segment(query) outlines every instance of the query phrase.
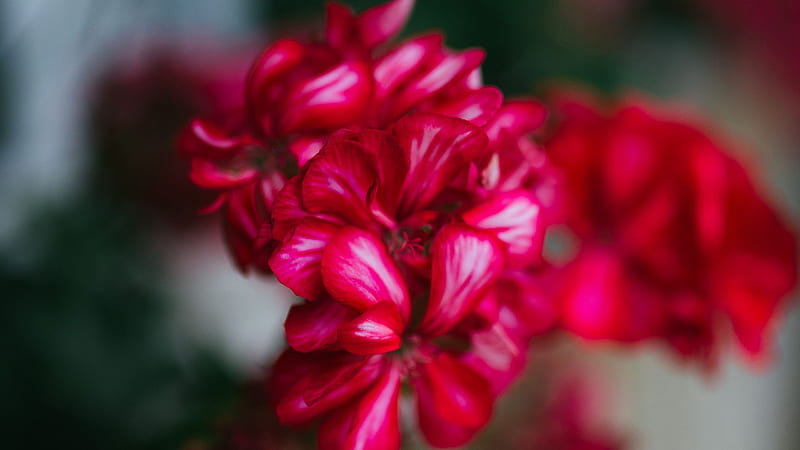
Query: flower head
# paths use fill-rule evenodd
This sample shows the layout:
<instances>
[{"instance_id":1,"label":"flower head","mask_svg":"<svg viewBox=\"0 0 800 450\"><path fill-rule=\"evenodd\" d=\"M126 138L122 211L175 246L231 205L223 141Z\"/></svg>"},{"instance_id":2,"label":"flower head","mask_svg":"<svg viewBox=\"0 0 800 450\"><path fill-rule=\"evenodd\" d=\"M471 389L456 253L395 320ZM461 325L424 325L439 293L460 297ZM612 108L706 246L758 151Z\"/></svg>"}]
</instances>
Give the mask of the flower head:
<instances>
[{"instance_id":1,"label":"flower head","mask_svg":"<svg viewBox=\"0 0 800 450\"><path fill-rule=\"evenodd\" d=\"M552 159L564 172L569 214L568 224L580 242L580 253L563 271L562 303L565 328L585 338L630 341L659 338L678 354L713 367L720 337L718 318L727 317L742 349L753 356L763 356L768 349L770 327L784 298L795 286L797 265L795 235L756 188L742 165L724 152L722 144L700 128L657 112L653 108L638 104L622 105L607 114L588 104L570 99L563 102L560 112L563 119L547 145Z\"/></svg>"}]
</instances>

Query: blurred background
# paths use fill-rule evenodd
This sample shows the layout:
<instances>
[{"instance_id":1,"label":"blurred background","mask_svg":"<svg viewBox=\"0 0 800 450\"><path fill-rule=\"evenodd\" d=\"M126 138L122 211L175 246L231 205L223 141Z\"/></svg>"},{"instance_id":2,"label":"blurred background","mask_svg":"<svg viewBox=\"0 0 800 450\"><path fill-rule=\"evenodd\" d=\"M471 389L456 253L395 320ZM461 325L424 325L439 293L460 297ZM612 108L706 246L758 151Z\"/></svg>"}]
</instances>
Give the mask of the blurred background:
<instances>
[{"instance_id":1,"label":"blurred background","mask_svg":"<svg viewBox=\"0 0 800 450\"><path fill-rule=\"evenodd\" d=\"M211 198L191 186L172 146L176 132L192 115L209 114L238 99L242 79L252 58L274 35L308 35L321 27L322 0L3 0L0 6L0 281L2 289L0 399L3 448L160 449L202 449L240 402L241 384L267 364L281 345L281 325L292 296L272 281L239 275L225 253L215 218L195 214ZM488 51L483 78L511 96L537 94L555 83L577 82L609 94L635 92L692 107L729 136L757 179L795 224L800 223L800 9L800 3L789 0L420 0L404 35L434 28L444 31L451 48L482 47ZM476 448L507 448L503 436L509 424L527 420L525 399L543 395L553 379L567 379L541 369L555 364L590 377L593 391L601 391L596 416L632 449L653 450L794 450L800 445L800 310L792 308L779 328L778 351L772 368L760 374L731 353L713 379L680 367L659 351L625 350L610 345L594 352L566 342L534 354L530 377L517 389L518 404L506 405ZM359 10L379 2L356 0L347 2Z\"/></svg>"}]
</instances>

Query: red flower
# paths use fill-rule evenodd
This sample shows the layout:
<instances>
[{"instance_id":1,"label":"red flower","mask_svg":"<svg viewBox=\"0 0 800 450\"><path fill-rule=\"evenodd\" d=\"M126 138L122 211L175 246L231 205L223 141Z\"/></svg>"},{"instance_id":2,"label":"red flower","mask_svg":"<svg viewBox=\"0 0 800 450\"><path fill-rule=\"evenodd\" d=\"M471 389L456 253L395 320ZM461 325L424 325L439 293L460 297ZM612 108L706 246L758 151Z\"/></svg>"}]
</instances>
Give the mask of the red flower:
<instances>
[{"instance_id":1,"label":"red flower","mask_svg":"<svg viewBox=\"0 0 800 450\"><path fill-rule=\"evenodd\" d=\"M580 242L579 255L564 269L561 295L564 327L585 338L630 341L660 338L678 354L713 367L720 337L716 319L726 317L730 322L742 348L752 356L763 355L768 349L770 326L783 300L796 284L797 259L795 235L756 189L742 165L724 152L720 143L693 125L664 117L646 106L629 103L606 114L580 101L566 100L560 105L561 120L548 145L551 158L565 173L565 193L570 201L568 223Z\"/></svg>"},{"instance_id":2,"label":"red flower","mask_svg":"<svg viewBox=\"0 0 800 450\"><path fill-rule=\"evenodd\" d=\"M310 354L300 365L309 368L305 376L289 380L276 391L286 393L278 403L278 415L284 423L297 424L324 417L320 431L321 448L398 448L398 383L407 379L415 390L421 431L432 445L445 447L465 444L489 421L494 399L520 371L531 332L524 323L527 315L535 315L536 299L519 298L530 292L522 286L529 280L524 269L538 259L542 230L537 219L540 209L537 198L524 188L483 195L462 192L458 178L491 150L485 131L466 121L435 114L417 113L403 117L387 131L338 132L280 193L273 210L274 235L281 242L269 261L277 279L311 302L292 307L286 322L287 341L294 350Z\"/></svg>"},{"instance_id":3,"label":"red flower","mask_svg":"<svg viewBox=\"0 0 800 450\"><path fill-rule=\"evenodd\" d=\"M179 147L192 161L191 179L199 187L222 191L221 196L209 211L232 202L238 195L249 197L238 201L250 205L246 208L228 206L224 215L226 230L262 229L269 227L266 219L273 206L270 201L282 186L283 177L293 175L315 155L333 132L343 128L355 130L365 126L383 128L410 111L428 111L465 119L481 127L490 120L502 102L502 94L495 88L482 86L479 70L484 55L481 50L453 52L443 47L441 34L431 34L411 39L387 50L381 46L399 32L411 11L413 0L394 0L356 15L339 4L329 4L324 42L305 43L284 39L269 46L253 63L245 88L244 109L230 114L227 121L213 122L203 119L194 120L181 137ZM264 271L262 238L269 233L247 232L227 236L229 247L239 267L245 271L251 264ZM253 204L246 191L261 190L265 193ZM428 195L422 187L417 195Z\"/></svg>"}]
</instances>

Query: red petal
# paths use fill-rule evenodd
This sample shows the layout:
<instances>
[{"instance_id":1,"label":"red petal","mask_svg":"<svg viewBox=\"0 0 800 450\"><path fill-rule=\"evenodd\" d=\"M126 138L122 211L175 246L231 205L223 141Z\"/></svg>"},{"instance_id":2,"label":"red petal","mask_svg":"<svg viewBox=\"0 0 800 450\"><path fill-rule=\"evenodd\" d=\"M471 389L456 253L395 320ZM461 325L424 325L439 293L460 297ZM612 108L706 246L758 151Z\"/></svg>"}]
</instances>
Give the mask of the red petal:
<instances>
[{"instance_id":1,"label":"red petal","mask_svg":"<svg viewBox=\"0 0 800 450\"><path fill-rule=\"evenodd\" d=\"M362 13L357 19L357 23L362 41L369 49L385 42L400 32L404 26L414 6L414 0L394 0L369 9Z\"/></svg>"},{"instance_id":2,"label":"red petal","mask_svg":"<svg viewBox=\"0 0 800 450\"><path fill-rule=\"evenodd\" d=\"M540 206L537 198L530 193L520 190L515 190L498 195L463 214L464 222L474 227L492 232L498 239L506 243L509 257L508 261L511 266L518 267L524 267L540 258L544 235L541 224Z\"/></svg>"},{"instance_id":3,"label":"red petal","mask_svg":"<svg viewBox=\"0 0 800 450\"><path fill-rule=\"evenodd\" d=\"M288 425L304 424L346 403L361 394L373 384L385 369L385 364L381 357L364 358L353 355L337 353L322 352L306 355L315 361L309 373L298 380L279 400L276 411L281 423Z\"/></svg>"},{"instance_id":4,"label":"red petal","mask_svg":"<svg viewBox=\"0 0 800 450\"><path fill-rule=\"evenodd\" d=\"M396 122L392 131L398 143L405 153L409 169L404 185L404 190L400 210L405 215L425 207L473 160L485 150L487 143L487 138L481 129L463 120L434 114L424 114L420 113L406 116Z\"/></svg>"},{"instance_id":5,"label":"red petal","mask_svg":"<svg viewBox=\"0 0 800 450\"><path fill-rule=\"evenodd\" d=\"M317 299L324 291L320 269L323 253L338 230L338 226L313 218L306 218L288 234L269 260L270 267L280 282L290 288L296 295L311 300Z\"/></svg>"},{"instance_id":6,"label":"red petal","mask_svg":"<svg viewBox=\"0 0 800 450\"><path fill-rule=\"evenodd\" d=\"M189 177L194 184L200 187L210 189L224 189L233 187L244 184L256 178L260 174L258 170L251 168L244 168L240 170L231 170L217 166L217 165L206 160L194 158L191 162Z\"/></svg>"},{"instance_id":7,"label":"red petal","mask_svg":"<svg viewBox=\"0 0 800 450\"><path fill-rule=\"evenodd\" d=\"M472 312L504 268L504 256L501 244L489 234L461 224L451 224L442 228L435 238L431 246L432 266L431 293L427 311L420 327L420 332L433 336L444 334L465 317Z\"/></svg>"},{"instance_id":8,"label":"red petal","mask_svg":"<svg viewBox=\"0 0 800 450\"><path fill-rule=\"evenodd\" d=\"M441 54L442 45L442 36L438 34L432 34L408 40L378 60L373 69L373 76L375 80L375 88L378 101L382 100L387 94L407 80L413 75L424 69L426 61Z\"/></svg>"},{"instance_id":9,"label":"red petal","mask_svg":"<svg viewBox=\"0 0 800 450\"><path fill-rule=\"evenodd\" d=\"M356 143L339 136L334 136L325 146L308 164L308 168L302 180L302 204L308 212L338 215L350 223L367 228L373 223L367 201L368 192L377 181L377 175L371 163L372 159L369 153Z\"/></svg>"},{"instance_id":10,"label":"red petal","mask_svg":"<svg viewBox=\"0 0 800 450\"><path fill-rule=\"evenodd\" d=\"M320 427L319 436L319 449L324 450L369 450L373 449L390 450L396 450L400 448L399 416L399 396L400 370L394 366L389 366L375 385L356 402L341 409L325 420Z\"/></svg>"},{"instance_id":11,"label":"red petal","mask_svg":"<svg viewBox=\"0 0 800 450\"><path fill-rule=\"evenodd\" d=\"M263 51L251 66L246 85L246 93L245 97L248 101L251 113L261 121L265 132L268 136L274 133L270 112L269 97L266 89L279 78L283 76L303 60L304 48L299 42L288 40L280 40Z\"/></svg>"},{"instance_id":12,"label":"red petal","mask_svg":"<svg viewBox=\"0 0 800 450\"><path fill-rule=\"evenodd\" d=\"M430 111L448 116L460 118L468 121L477 126L484 126L495 114L501 106L503 99L502 93L496 87L484 87L459 96L445 103L436 106Z\"/></svg>"},{"instance_id":13,"label":"red petal","mask_svg":"<svg viewBox=\"0 0 800 450\"><path fill-rule=\"evenodd\" d=\"M440 92L453 83L463 79L482 63L485 54L482 50L474 49L454 54L444 55L438 63L431 65L426 72L422 74L401 91L394 95L395 102L389 115L394 117L410 110L422 101Z\"/></svg>"},{"instance_id":14,"label":"red petal","mask_svg":"<svg viewBox=\"0 0 800 450\"><path fill-rule=\"evenodd\" d=\"M285 106L285 112L280 119L280 134L289 134L302 130L313 130L339 128L361 119L368 106L372 90L371 75L365 64L350 61L336 66L318 76L299 84L288 94Z\"/></svg>"},{"instance_id":15,"label":"red petal","mask_svg":"<svg viewBox=\"0 0 800 450\"><path fill-rule=\"evenodd\" d=\"M356 29L355 20L355 16L349 8L340 4L331 2L327 4L326 15L325 34L326 42L335 49L340 50L346 49L351 43Z\"/></svg>"},{"instance_id":16,"label":"red petal","mask_svg":"<svg viewBox=\"0 0 800 450\"><path fill-rule=\"evenodd\" d=\"M385 353L398 349L402 343L400 336L404 328L403 320L399 313L395 304L388 302L383 302L374 306L345 325L339 328L338 337L340 343L344 349L354 354L365 355Z\"/></svg>"},{"instance_id":17,"label":"red petal","mask_svg":"<svg viewBox=\"0 0 800 450\"><path fill-rule=\"evenodd\" d=\"M194 119L181 134L178 139L178 147L182 154L188 156L193 157L197 156L214 159L229 158L246 146L254 142L252 139L246 136L230 136L228 132L222 129L211 122L199 119Z\"/></svg>"},{"instance_id":18,"label":"red petal","mask_svg":"<svg viewBox=\"0 0 800 450\"><path fill-rule=\"evenodd\" d=\"M532 100L518 100L505 103L486 127L486 133L491 142L495 143L504 135L513 139L532 133L537 130L543 125L546 118L546 110L542 104Z\"/></svg>"},{"instance_id":19,"label":"red petal","mask_svg":"<svg viewBox=\"0 0 800 450\"><path fill-rule=\"evenodd\" d=\"M303 353L329 348L336 342L339 326L346 324L352 319L357 316L357 312L329 298L324 298L312 303L305 303L293 306L288 313L284 326L288 343L294 349Z\"/></svg>"},{"instance_id":20,"label":"red petal","mask_svg":"<svg viewBox=\"0 0 800 450\"><path fill-rule=\"evenodd\" d=\"M486 425L490 419L493 411L494 398L488 381L451 355L442 352L430 362L419 366L419 376L414 382L418 400L420 426L425 436L433 445L445 447L462 445L470 439L472 435ZM453 430L455 434L441 432L446 430Z\"/></svg>"},{"instance_id":21,"label":"red petal","mask_svg":"<svg viewBox=\"0 0 800 450\"><path fill-rule=\"evenodd\" d=\"M336 234L323 255L322 262L322 278L326 289L337 300L360 311L364 311L381 302L390 301L396 305L404 321L408 319L410 307L409 296L402 278L383 242L371 233L354 227L345 227Z\"/></svg>"},{"instance_id":22,"label":"red petal","mask_svg":"<svg viewBox=\"0 0 800 450\"><path fill-rule=\"evenodd\" d=\"M325 143L327 136L302 135L292 140L289 144L289 149L296 158L298 166L301 168L305 166L307 162L317 155Z\"/></svg>"}]
</instances>

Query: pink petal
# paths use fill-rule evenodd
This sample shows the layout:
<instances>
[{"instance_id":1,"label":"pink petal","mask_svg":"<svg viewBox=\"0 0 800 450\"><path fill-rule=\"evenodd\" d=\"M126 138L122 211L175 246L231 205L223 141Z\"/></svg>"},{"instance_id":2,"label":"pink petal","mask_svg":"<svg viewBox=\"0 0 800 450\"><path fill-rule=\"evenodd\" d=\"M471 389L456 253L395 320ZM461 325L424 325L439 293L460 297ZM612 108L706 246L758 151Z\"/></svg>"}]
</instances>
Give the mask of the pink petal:
<instances>
[{"instance_id":1,"label":"pink petal","mask_svg":"<svg viewBox=\"0 0 800 450\"><path fill-rule=\"evenodd\" d=\"M442 91L453 83L464 79L483 62L485 54L482 50L474 49L459 53L444 55L439 62L430 66L426 72L410 83L401 91L394 95L395 102L389 115L395 117L410 110L424 100Z\"/></svg>"},{"instance_id":2,"label":"pink petal","mask_svg":"<svg viewBox=\"0 0 800 450\"><path fill-rule=\"evenodd\" d=\"M387 216L387 221L394 221L393 217L395 216L403 185L407 172L407 163L402 150L392 136L383 131L375 130L363 130L357 134L358 141L362 147L372 155L379 181L375 187L374 196L380 207L380 211ZM376 205L370 205L371 210Z\"/></svg>"},{"instance_id":3,"label":"pink petal","mask_svg":"<svg viewBox=\"0 0 800 450\"><path fill-rule=\"evenodd\" d=\"M546 118L546 109L538 102L531 100L516 100L505 103L500 109L488 125L485 127L486 133L492 143L497 142L504 134L513 139L532 133L537 130L543 125Z\"/></svg>"},{"instance_id":4,"label":"pink petal","mask_svg":"<svg viewBox=\"0 0 800 450\"><path fill-rule=\"evenodd\" d=\"M400 32L404 26L414 6L414 0L394 0L369 9L362 13L357 19L357 23L362 41L369 49L385 42Z\"/></svg>"},{"instance_id":5,"label":"pink petal","mask_svg":"<svg viewBox=\"0 0 800 450\"><path fill-rule=\"evenodd\" d=\"M460 172L464 170L469 162L481 155L487 144L487 138L481 129L463 120L434 114L419 113L406 116L397 121L393 128L392 132L406 156L409 168L404 185L404 190L400 206L401 213L407 215L414 211L425 208Z\"/></svg>"},{"instance_id":6,"label":"pink petal","mask_svg":"<svg viewBox=\"0 0 800 450\"><path fill-rule=\"evenodd\" d=\"M283 425L298 425L307 423L359 396L375 382L385 369L384 361L380 356L365 358L349 354L322 352L307 355L313 362L306 375L298 379L278 401L276 412Z\"/></svg>"},{"instance_id":7,"label":"pink petal","mask_svg":"<svg viewBox=\"0 0 800 450\"><path fill-rule=\"evenodd\" d=\"M311 300L317 299L324 291L321 272L321 264L324 251L331 241L338 230L338 226L313 218L305 218L301 223L285 236L282 242L270 258L269 264L277 279L292 290L296 295Z\"/></svg>"},{"instance_id":8,"label":"pink petal","mask_svg":"<svg viewBox=\"0 0 800 450\"><path fill-rule=\"evenodd\" d=\"M289 145L289 149L295 157L300 168L304 167L308 161L318 154L326 142L327 136L302 135L290 141Z\"/></svg>"},{"instance_id":9,"label":"pink petal","mask_svg":"<svg viewBox=\"0 0 800 450\"><path fill-rule=\"evenodd\" d=\"M376 97L381 101L387 94L407 80L413 75L423 70L427 61L434 57L439 57L443 46L441 34L432 34L412 39L405 42L379 59L374 66L373 75L375 82Z\"/></svg>"},{"instance_id":10,"label":"pink petal","mask_svg":"<svg viewBox=\"0 0 800 450\"><path fill-rule=\"evenodd\" d=\"M255 61L251 67L246 84L246 92L245 97L249 103L252 114L259 118L270 113L267 89L279 78L285 75L302 61L304 54L304 47L298 42L291 40L280 40L263 51ZM272 125L269 120L262 120L266 134L273 135Z\"/></svg>"},{"instance_id":11,"label":"pink petal","mask_svg":"<svg viewBox=\"0 0 800 450\"><path fill-rule=\"evenodd\" d=\"M372 224L372 216L367 205L368 192L377 181L377 175L371 161L370 154L358 144L344 138L334 136L308 164L308 168L302 180L302 204L308 212L338 215L350 223L367 228Z\"/></svg>"},{"instance_id":12,"label":"pink petal","mask_svg":"<svg viewBox=\"0 0 800 450\"><path fill-rule=\"evenodd\" d=\"M325 35L326 42L333 48L341 51L346 49L351 44L356 30L355 17L352 11L347 7L338 3L331 2L327 4L326 14Z\"/></svg>"},{"instance_id":13,"label":"pink petal","mask_svg":"<svg viewBox=\"0 0 800 450\"><path fill-rule=\"evenodd\" d=\"M390 450L399 450L400 446L399 417L399 396L400 370L394 366L388 366L378 381L356 402L340 409L322 423L319 433L319 449L324 450L369 450L373 449Z\"/></svg>"},{"instance_id":14,"label":"pink petal","mask_svg":"<svg viewBox=\"0 0 800 450\"><path fill-rule=\"evenodd\" d=\"M195 158L191 161L189 177L194 184L200 187L210 189L225 189L244 184L256 178L260 172L256 169L252 168L230 169L222 167L203 159Z\"/></svg>"},{"instance_id":15,"label":"pink petal","mask_svg":"<svg viewBox=\"0 0 800 450\"><path fill-rule=\"evenodd\" d=\"M420 428L429 443L437 447L450 447L464 445L482 428L487 424L492 415L494 398L488 381L451 355L442 352L430 362L419 366L419 374L413 383L416 391Z\"/></svg>"},{"instance_id":16,"label":"pink petal","mask_svg":"<svg viewBox=\"0 0 800 450\"><path fill-rule=\"evenodd\" d=\"M447 332L466 316L472 312L500 274L504 267L504 256L501 244L489 234L461 224L451 224L442 228L435 238L431 246L432 264L431 293L427 309L419 331L430 336L438 336Z\"/></svg>"},{"instance_id":17,"label":"pink petal","mask_svg":"<svg viewBox=\"0 0 800 450\"><path fill-rule=\"evenodd\" d=\"M288 95L285 105L286 111L280 118L280 134L289 134L302 130L313 130L339 128L346 126L362 117L368 107L372 90L371 76L367 66L362 63L351 61L340 64L317 76L295 86Z\"/></svg>"},{"instance_id":18,"label":"pink petal","mask_svg":"<svg viewBox=\"0 0 800 450\"><path fill-rule=\"evenodd\" d=\"M317 301L292 306L288 314L284 325L288 344L296 350L303 353L330 348L337 340L339 327L347 323L357 316L357 312L329 298L323 298Z\"/></svg>"},{"instance_id":19,"label":"pink petal","mask_svg":"<svg viewBox=\"0 0 800 450\"><path fill-rule=\"evenodd\" d=\"M484 87L454 98L445 103L438 105L429 111L444 115L463 119L472 123L477 126L484 126L495 114L501 106L503 99L502 93L496 87Z\"/></svg>"},{"instance_id":20,"label":"pink petal","mask_svg":"<svg viewBox=\"0 0 800 450\"><path fill-rule=\"evenodd\" d=\"M267 261L273 246L272 237L272 231L269 221L269 213L277 193L285 181L282 174L275 172L250 184L228 191L225 200L223 215L223 227L226 245L240 271L246 273L251 265L263 271L269 272Z\"/></svg>"},{"instance_id":21,"label":"pink petal","mask_svg":"<svg viewBox=\"0 0 800 450\"><path fill-rule=\"evenodd\" d=\"M385 353L398 349L402 343L400 336L404 328L404 324L395 304L388 302L383 302L376 305L338 329L338 339L344 349L354 354L365 355Z\"/></svg>"},{"instance_id":22,"label":"pink petal","mask_svg":"<svg viewBox=\"0 0 800 450\"><path fill-rule=\"evenodd\" d=\"M508 263L514 267L524 267L539 259L543 243L544 233L541 222L540 206L537 198L528 192L520 190L515 190L498 195L468 211L462 215L464 222L474 227L492 232L497 238L506 244L509 256Z\"/></svg>"},{"instance_id":23,"label":"pink petal","mask_svg":"<svg viewBox=\"0 0 800 450\"><path fill-rule=\"evenodd\" d=\"M322 262L322 279L326 289L337 300L359 311L366 311L372 306L385 301L393 302L397 307L404 321L408 319L410 307L409 296L404 282L384 243L372 233L353 227L345 227L336 234L323 255Z\"/></svg>"},{"instance_id":24,"label":"pink petal","mask_svg":"<svg viewBox=\"0 0 800 450\"><path fill-rule=\"evenodd\" d=\"M232 136L226 131L209 121L200 119L194 119L181 134L178 139L178 147L182 154L188 156L193 157L198 156L213 159L218 159L229 158L233 156L242 149L254 142L249 136Z\"/></svg>"},{"instance_id":25,"label":"pink petal","mask_svg":"<svg viewBox=\"0 0 800 450\"><path fill-rule=\"evenodd\" d=\"M498 322L486 329L471 335L472 349L462 357L462 362L479 374L491 384L493 394L498 395L507 389L510 384L518 377L524 368L527 342L519 343L509 333L503 324Z\"/></svg>"}]
</instances>

